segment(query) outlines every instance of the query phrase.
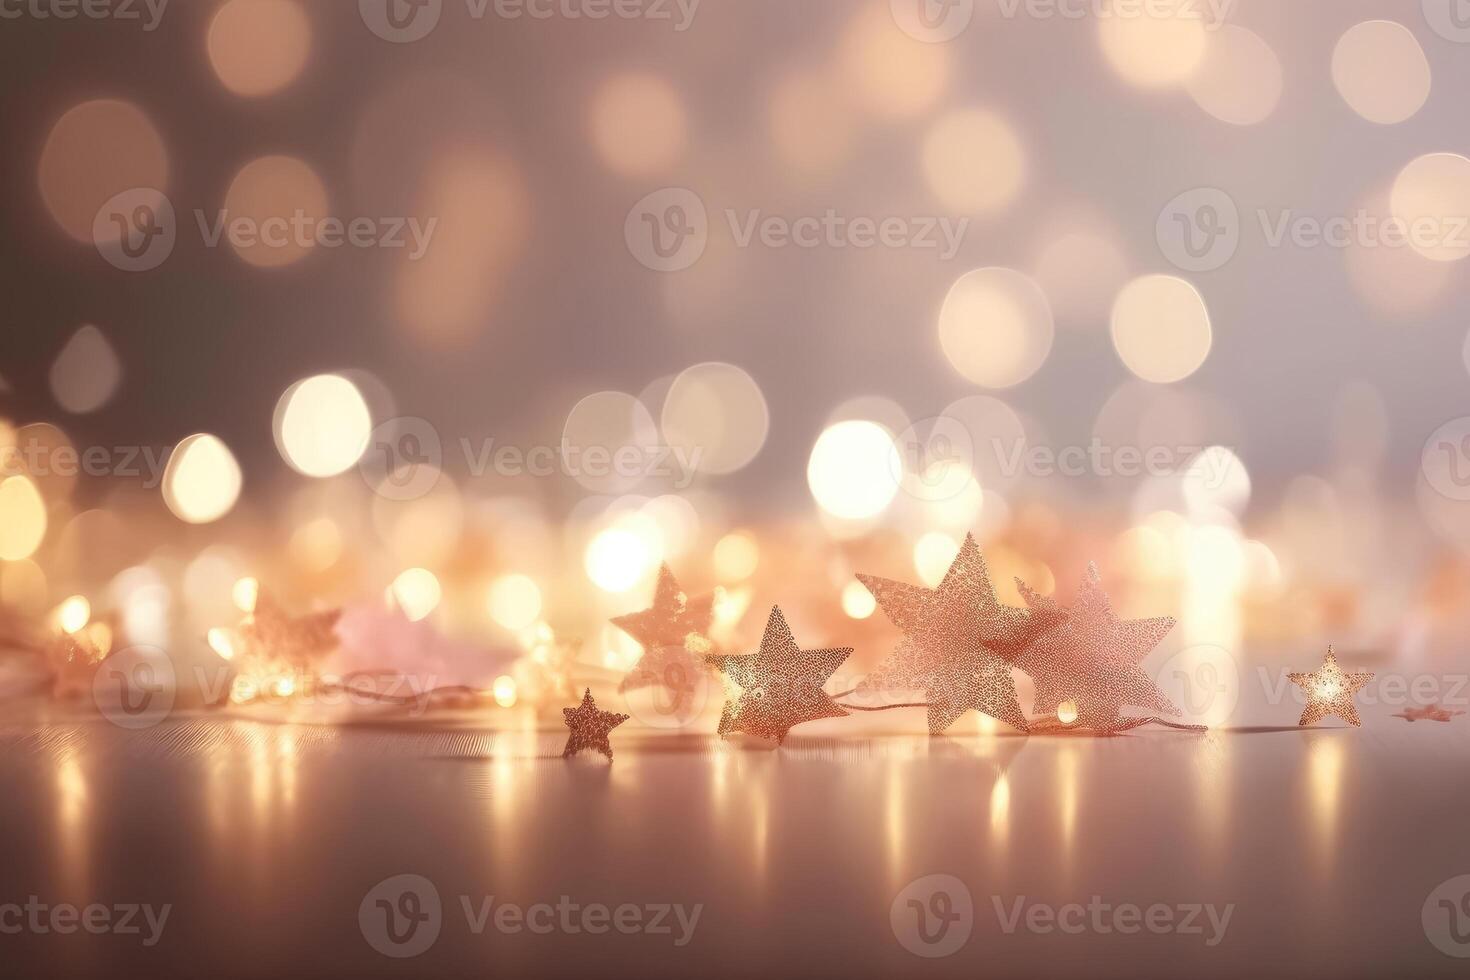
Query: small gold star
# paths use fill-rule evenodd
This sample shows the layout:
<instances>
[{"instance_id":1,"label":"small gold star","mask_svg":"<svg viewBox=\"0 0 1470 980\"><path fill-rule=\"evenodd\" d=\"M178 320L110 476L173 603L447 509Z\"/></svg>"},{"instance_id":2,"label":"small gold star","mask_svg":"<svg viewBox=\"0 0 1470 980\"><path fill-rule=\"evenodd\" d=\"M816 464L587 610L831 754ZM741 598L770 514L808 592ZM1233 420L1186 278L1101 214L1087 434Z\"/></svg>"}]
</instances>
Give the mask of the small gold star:
<instances>
[{"instance_id":1,"label":"small gold star","mask_svg":"<svg viewBox=\"0 0 1470 980\"><path fill-rule=\"evenodd\" d=\"M569 730L569 736L564 749L563 758L568 758L585 749L596 750L612 761L613 754L608 735L611 731L629 719L628 715L598 710L589 688L585 690L584 699L577 708L563 708L565 723Z\"/></svg>"},{"instance_id":2,"label":"small gold star","mask_svg":"<svg viewBox=\"0 0 1470 980\"><path fill-rule=\"evenodd\" d=\"M696 690L698 680L709 669L705 659L713 648L707 634L712 620L713 593L691 598L680 587L666 563L661 567L652 607L644 610L612 619L612 623L637 641L644 650L640 659L619 685L620 692L651 686L664 686L676 696L675 710L680 709Z\"/></svg>"},{"instance_id":3,"label":"small gold star","mask_svg":"<svg viewBox=\"0 0 1470 980\"><path fill-rule=\"evenodd\" d=\"M711 655L706 659L741 689L739 695L727 699L718 729L720 736L741 732L782 743L792 727L803 722L847 715L823 689L823 685L852 652L851 648L803 651L799 649L779 608L773 608L758 651L755 655Z\"/></svg>"},{"instance_id":4,"label":"small gold star","mask_svg":"<svg viewBox=\"0 0 1470 980\"><path fill-rule=\"evenodd\" d=\"M1364 687L1375 675L1371 672L1356 672L1344 673L1340 668L1330 645L1321 668L1311 673L1289 673L1289 679L1303 689L1307 699L1306 707L1299 721L1299 727L1309 726L1330 715L1336 715L1354 726L1360 726L1361 722L1352 696Z\"/></svg>"},{"instance_id":5,"label":"small gold star","mask_svg":"<svg viewBox=\"0 0 1470 980\"><path fill-rule=\"evenodd\" d=\"M1440 722L1450 722L1453 717L1465 714L1461 710L1451 711L1438 705L1432 705L1420 708L1416 707L1408 707L1403 711L1394 715L1412 723L1419 720L1432 720Z\"/></svg>"}]
</instances>

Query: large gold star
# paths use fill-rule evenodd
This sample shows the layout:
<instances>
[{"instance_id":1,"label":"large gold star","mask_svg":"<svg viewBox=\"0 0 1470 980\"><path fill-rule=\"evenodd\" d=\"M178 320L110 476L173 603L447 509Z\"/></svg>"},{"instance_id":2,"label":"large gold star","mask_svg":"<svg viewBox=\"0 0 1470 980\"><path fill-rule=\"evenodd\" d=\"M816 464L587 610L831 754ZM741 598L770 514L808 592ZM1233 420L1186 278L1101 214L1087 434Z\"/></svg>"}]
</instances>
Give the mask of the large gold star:
<instances>
[{"instance_id":1,"label":"large gold star","mask_svg":"<svg viewBox=\"0 0 1470 980\"><path fill-rule=\"evenodd\" d=\"M564 718L569 734L563 753L563 758L571 757L586 748L603 753L611 762L613 754L609 739L609 732L629 719L628 715L599 710L591 694L590 689L586 689L583 700L577 708L563 708Z\"/></svg>"},{"instance_id":2,"label":"large gold star","mask_svg":"<svg viewBox=\"0 0 1470 980\"><path fill-rule=\"evenodd\" d=\"M727 676L740 690L738 695L727 698L718 729L720 736L741 732L782 743L793 726L804 722L847 715L823 689L823 685L852 652L851 648L803 651L799 649L779 608L773 608L757 653L753 655L710 655L706 661Z\"/></svg>"},{"instance_id":3,"label":"large gold star","mask_svg":"<svg viewBox=\"0 0 1470 980\"><path fill-rule=\"evenodd\" d=\"M1057 613L1009 606L998 602L985 561L972 535L968 536L937 590L880 578L858 575L891 621L905 633L897 648L862 682L858 690L869 693L924 689L930 734L940 734L971 708L1001 720L1022 731L1029 730L1016 693L1010 664L1021 652L1062 618Z\"/></svg>"},{"instance_id":4,"label":"large gold star","mask_svg":"<svg viewBox=\"0 0 1470 980\"><path fill-rule=\"evenodd\" d=\"M643 653L638 662L619 684L620 692L651 686L664 686L676 696L674 711L683 708L696 691L698 680L708 670L705 658L713 648L708 636L711 621L714 596L709 594L691 598L680 587L667 564L661 566L652 606L642 611L615 618L610 621L642 645Z\"/></svg>"},{"instance_id":5,"label":"large gold star","mask_svg":"<svg viewBox=\"0 0 1470 980\"><path fill-rule=\"evenodd\" d=\"M1312 673L1288 673L1289 679L1303 689L1307 700L1304 711L1299 721L1299 727L1309 726L1330 715L1335 715L1355 726L1361 726L1353 696L1373 678L1374 672L1357 672L1343 673L1330 645L1322 666Z\"/></svg>"},{"instance_id":6,"label":"large gold star","mask_svg":"<svg viewBox=\"0 0 1470 980\"><path fill-rule=\"evenodd\" d=\"M1114 613L1095 565L1090 563L1074 604L1066 609L1017 580L1017 584L1029 607L1039 614L1064 617L1059 625L1027 648L1017 662L1036 682L1034 710L1039 714L1057 713L1064 703L1076 708L1075 724L1105 733L1136 726L1138 719L1122 718L1121 709L1130 705L1169 716L1181 714L1142 668L1142 662L1176 624L1172 616L1122 622Z\"/></svg>"}]
</instances>

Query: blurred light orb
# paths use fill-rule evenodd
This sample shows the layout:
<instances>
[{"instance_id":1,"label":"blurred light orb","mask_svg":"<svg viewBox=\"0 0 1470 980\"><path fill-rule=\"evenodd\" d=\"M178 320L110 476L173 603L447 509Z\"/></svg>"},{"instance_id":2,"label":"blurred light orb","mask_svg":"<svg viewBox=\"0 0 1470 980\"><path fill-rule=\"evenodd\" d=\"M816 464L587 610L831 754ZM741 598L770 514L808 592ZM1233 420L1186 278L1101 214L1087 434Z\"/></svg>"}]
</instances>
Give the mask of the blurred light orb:
<instances>
[{"instance_id":1,"label":"blurred light orb","mask_svg":"<svg viewBox=\"0 0 1470 980\"><path fill-rule=\"evenodd\" d=\"M892 435L881 426L871 421L850 420L828 426L817 439L810 456L807 471L808 485L818 506L829 515L846 520L865 520L880 514L890 505L898 491L898 483L894 475L894 458L898 451Z\"/></svg>"},{"instance_id":2,"label":"blurred light orb","mask_svg":"<svg viewBox=\"0 0 1470 980\"><path fill-rule=\"evenodd\" d=\"M921 536L915 544L913 554L914 567L922 582L931 588L939 586L959 552L960 544L956 539L942 532L928 532Z\"/></svg>"},{"instance_id":3,"label":"blurred light orb","mask_svg":"<svg viewBox=\"0 0 1470 980\"><path fill-rule=\"evenodd\" d=\"M677 91L663 78L648 73L625 73L606 79L594 94L591 103L593 144L603 160L615 173L630 177L642 177L666 171L682 157L687 140L686 110Z\"/></svg>"},{"instance_id":4,"label":"blurred light orb","mask_svg":"<svg viewBox=\"0 0 1470 980\"><path fill-rule=\"evenodd\" d=\"M221 659L228 661L233 660L236 654L234 639L230 631L220 627L212 627L207 631L206 636L207 643Z\"/></svg>"},{"instance_id":5,"label":"blurred light orb","mask_svg":"<svg viewBox=\"0 0 1470 980\"><path fill-rule=\"evenodd\" d=\"M56 612L56 622L60 629L67 634L74 634L84 629L91 618L91 607L89 601L82 595L73 595L61 603Z\"/></svg>"},{"instance_id":6,"label":"blurred light orb","mask_svg":"<svg viewBox=\"0 0 1470 980\"><path fill-rule=\"evenodd\" d=\"M1072 725L1077 721L1078 715L1078 707L1075 701L1068 700L1062 702L1058 705L1057 714L1058 721L1064 725Z\"/></svg>"},{"instance_id":7,"label":"blurred light orb","mask_svg":"<svg viewBox=\"0 0 1470 980\"><path fill-rule=\"evenodd\" d=\"M927 44L907 35L894 20L888 0L874 0L863 5L848 24L840 42L839 62L848 87L860 105L878 117L889 120L911 119L932 107L942 95L949 81L951 66L949 45Z\"/></svg>"},{"instance_id":8,"label":"blurred light orb","mask_svg":"<svg viewBox=\"0 0 1470 980\"><path fill-rule=\"evenodd\" d=\"M1043 247L1035 266L1035 279L1047 298L1057 320L1062 321L1104 323L1113 297L1127 277L1127 261L1121 245L1116 238L1098 231L1078 230L1061 234Z\"/></svg>"},{"instance_id":9,"label":"blurred light orb","mask_svg":"<svg viewBox=\"0 0 1470 980\"><path fill-rule=\"evenodd\" d=\"M210 523L226 515L235 505L242 487L242 473L234 455L222 440L212 434L198 433L187 437L175 447L166 465L162 483L162 492L166 504L176 516L187 523L198 524Z\"/></svg>"},{"instance_id":10,"label":"blurred light orb","mask_svg":"<svg viewBox=\"0 0 1470 980\"><path fill-rule=\"evenodd\" d=\"M515 705L518 697L516 681L511 676L503 675L496 678L492 687L492 694L497 704L502 707L509 708Z\"/></svg>"},{"instance_id":11,"label":"blurred light orb","mask_svg":"<svg viewBox=\"0 0 1470 980\"><path fill-rule=\"evenodd\" d=\"M1242 514L1251 497L1251 480L1245 465L1233 451L1223 446L1211 446L1195 456L1185 467L1182 476L1182 490L1186 503L1196 513L1206 514L1217 507L1237 516Z\"/></svg>"},{"instance_id":12,"label":"blurred light orb","mask_svg":"<svg viewBox=\"0 0 1470 980\"><path fill-rule=\"evenodd\" d=\"M207 50L211 65L225 87L237 95L253 97L272 94L284 88L298 77L306 63L312 40L311 23L300 5L290 0L229 0L218 9L210 23L207 35Z\"/></svg>"},{"instance_id":13,"label":"blurred light orb","mask_svg":"<svg viewBox=\"0 0 1470 980\"><path fill-rule=\"evenodd\" d=\"M114 348L96 326L88 324L81 327L68 341L53 363L49 377L51 390L58 404L67 411L76 414L90 413L105 405L115 393L121 381L122 367Z\"/></svg>"},{"instance_id":14,"label":"blurred light orb","mask_svg":"<svg viewBox=\"0 0 1470 980\"><path fill-rule=\"evenodd\" d=\"M590 580L602 590L619 594L638 584L659 557L645 536L628 527L614 526L598 532L587 546L584 558L584 568Z\"/></svg>"},{"instance_id":15,"label":"blurred light orb","mask_svg":"<svg viewBox=\"0 0 1470 980\"><path fill-rule=\"evenodd\" d=\"M224 237L244 261L257 267L270 268L285 266L302 259L315 247L317 224L329 215L327 192L322 180L308 164L298 158L282 155L267 155L251 160L237 172L226 192ZM242 236L231 234L231 225L242 220L249 232Z\"/></svg>"},{"instance_id":16,"label":"blurred light orb","mask_svg":"<svg viewBox=\"0 0 1470 980\"><path fill-rule=\"evenodd\" d=\"M337 523L331 517L321 517L303 524L292 533L288 546L291 556L304 567L315 572L325 571L333 566L341 557L344 543L342 533Z\"/></svg>"},{"instance_id":17,"label":"blurred light orb","mask_svg":"<svg viewBox=\"0 0 1470 980\"><path fill-rule=\"evenodd\" d=\"M924 140L922 152L923 169L930 187L946 208L965 213L988 213L1001 209L1015 198L1025 179L1025 152L1012 126L998 114L986 109L950 111L931 126Z\"/></svg>"},{"instance_id":18,"label":"blurred light orb","mask_svg":"<svg viewBox=\"0 0 1470 980\"><path fill-rule=\"evenodd\" d=\"M246 576L238 579L234 584L231 591L231 599L237 609L244 613L251 614L255 611L260 591L258 578Z\"/></svg>"},{"instance_id":19,"label":"blurred light orb","mask_svg":"<svg viewBox=\"0 0 1470 980\"><path fill-rule=\"evenodd\" d=\"M563 428L562 451L566 469L582 487L600 493L618 493L632 488L642 481L652 467L659 439L657 428L646 406L633 395L618 391L602 391L583 397L570 411Z\"/></svg>"},{"instance_id":20,"label":"blurred light orb","mask_svg":"<svg viewBox=\"0 0 1470 980\"><path fill-rule=\"evenodd\" d=\"M412 622L422 621L436 609L442 598L442 588L438 579L431 571L421 567L406 569L396 577L390 587L390 594L394 603L407 619Z\"/></svg>"},{"instance_id":21,"label":"blurred light orb","mask_svg":"<svg viewBox=\"0 0 1470 980\"><path fill-rule=\"evenodd\" d=\"M661 418L664 439L668 446L682 452L684 463L702 474L725 475L742 469L756 457L766 442L770 425L769 409L759 385L746 371L732 364L720 362L705 362L686 369L675 378L665 398Z\"/></svg>"},{"instance_id":22,"label":"blurred light orb","mask_svg":"<svg viewBox=\"0 0 1470 980\"><path fill-rule=\"evenodd\" d=\"M855 136L855 128L851 108L843 96L839 81L827 73L802 70L791 73L779 81L772 92L769 110L771 139L782 162L800 171L817 174L828 174L845 162L851 151Z\"/></svg>"},{"instance_id":23,"label":"blurred light orb","mask_svg":"<svg viewBox=\"0 0 1470 980\"><path fill-rule=\"evenodd\" d=\"M357 387L347 378L333 374L323 374L297 381L286 390L277 403L273 427L277 448L286 462L300 474L318 478L335 476L351 468L366 450L373 426L366 402Z\"/></svg>"},{"instance_id":24,"label":"blurred light orb","mask_svg":"<svg viewBox=\"0 0 1470 980\"><path fill-rule=\"evenodd\" d=\"M748 532L736 531L723 536L716 544L713 550L713 559L717 576L723 581L732 582L742 581L753 575L759 565L760 549L754 536Z\"/></svg>"},{"instance_id":25,"label":"blurred light orb","mask_svg":"<svg viewBox=\"0 0 1470 980\"><path fill-rule=\"evenodd\" d=\"M1187 81L1188 92L1201 109L1217 119L1235 125L1251 125L1263 121L1273 113L1281 98L1283 86L1282 65L1274 50L1260 37L1248 29L1234 25L1228 25L1210 34L1206 54L1199 68Z\"/></svg>"},{"instance_id":26,"label":"blurred light orb","mask_svg":"<svg viewBox=\"0 0 1470 980\"><path fill-rule=\"evenodd\" d=\"M1390 210L1407 231L1410 247L1428 259L1440 262L1460 261L1470 254L1470 234L1464 226L1464 219L1470 215L1470 159L1455 153L1440 152L1423 155L1413 160L1400 171L1392 187L1390 198Z\"/></svg>"},{"instance_id":27,"label":"blurred light orb","mask_svg":"<svg viewBox=\"0 0 1470 980\"><path fill-rule=\"evenodd\" d=\"M945 299L939 315L938 331L942 349L955 370L973 383L993 389L1009 388L1025 381L1037 371L1050 353L1054 337L1054 319L1046 297L1034 281L1016 270L1000 267L988 267L966 273L955 282Z\"/></svg>"},{"instance_id":28,"label":"blurred light orb","mask_svg":"<svg viewBox=\"0 0 1470 980\"><path fill-rule=\"evenodd\" d=\"M1139 4L1134 0L1109 0L1099 19L1099 38L1107 63L1126 82L1141 89L1158 89L1178 85L1188 80L1205 61L1210 31L1205 19L1205 8L1192 0L1152 0L1147 4Z\"/></svg>"},{"instance_id":29,"label":"blurred light orb","mask_svg":"<svg viewBox=\"0 0 1470 980\"><path fill-rule=\"evenodd\" d=\"M1415 116L1427 99L1432 85L1430 64L1413 33L1402 24L1384 19L1358 23L1342 35L1333 52L1331 70L1335 87L1349 107L1365 120L1381 124L1395 124Z\"/></svg>"},{"instance_id":30,"label":"blurred light orb","mask_svg":"<svg viewBox=\"0 0 1470 980\"><path fill-rule=\"evenodd\" d=\"M39 157L39 180L41 195L48 211L66 233L80 242L95 243L94 221L103 205L121 192L142 188L166 191L169 174L168 156L160 135L147 115L131 102L110 99L83 102L64 113L50 131Z\"/></svg>"},{"instance_id":31,"label":"blurred light orb","mask_svg":"<svg viewBox=\"0 0 1470 980\"><path fill-rule=\"evenodd\" d=\"M872 616L876 609L876 601L870 591L858 581L850 581L844 587L841 594L841 603L844 613L850 618L856 620L865 620Z\"/></svg>"},{"instance_id":32,"label":"blurred light orb","mask_svg":"<svg viewBox=\"0 0 1470 980\"><path fill-rule=\"evenodd\" d=\"M1142 380L1160 384L1176 382L1190 376L1205 362L1212 345L1212 331L1208 312L1202 296L1190 283L1173 276L1155 274L1135 278L1121 290L1114 302L1111 319L1111 330L1114 346L1126 366Z\"/></svg>"},{"instance_id":33,"label":"blurred light orb","mask_svg":"<svg viewBox=\"0 0 1470 980\"><path fill-rule=\"evenodd\" d=\"M536 582L527 575L516 573L500 577L491 584L488 596L488 609L493 620L507 630L518 631L532 626L540 617L542 609L542 593Z\"/></svg>"}]
</instances>

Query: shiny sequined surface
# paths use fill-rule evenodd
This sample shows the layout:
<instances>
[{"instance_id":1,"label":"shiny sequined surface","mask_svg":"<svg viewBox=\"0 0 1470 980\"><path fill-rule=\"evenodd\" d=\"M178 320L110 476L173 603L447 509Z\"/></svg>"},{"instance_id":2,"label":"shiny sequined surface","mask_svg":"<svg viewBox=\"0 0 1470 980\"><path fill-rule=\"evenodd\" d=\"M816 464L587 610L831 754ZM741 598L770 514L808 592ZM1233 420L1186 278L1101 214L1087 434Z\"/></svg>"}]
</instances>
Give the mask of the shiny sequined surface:
<instances>
[{"instance_id":1,"label":"shiny sequined surface","mask_svg":"<svg viewBox=\"0 0 1470 980\"><path fill-rule=\"evenodd\" d=\"M756 655L710 655L709 663L720 670L738 690L729 692L718 728L718 735L744 733L781 744L794 726L810 721L846 714L823 689L824 684L853 651L849 648L839 649L800 650L779 608L772 609Z\"/></svg>"},{"instance_id":2,"label":"shiny sequined surface","mask_svg":"<svg viewBox=\"0 0 1470 980\"><path fill-rule=\"evenodd\" d=\"M1333 651L1329 646L1321 667L1310 673L1289 673L1289 679L1301 688L1308 701L1297 725L1304 727L1313 725L1329 716L1336 716L1354 726L1360 726L1361 722L1353 696L1364 688L1375 675L1371 672L1343 672Z\"/></svg>"},{"instance_id":3,"label":"shiny sequined surface","mask_svg":"<svg viewBox=\"0 0 1470 980\"><path fill-rule=\"evenodd\" d=\"M575 708L564 708L563 713L569 733L562 757L570 757L584 750L591 750L602 753L611 761L613 756L608 733L628 720L628 715L599 710L589 688L585 693L581 704Z\"/></svg>"}]
</instances>

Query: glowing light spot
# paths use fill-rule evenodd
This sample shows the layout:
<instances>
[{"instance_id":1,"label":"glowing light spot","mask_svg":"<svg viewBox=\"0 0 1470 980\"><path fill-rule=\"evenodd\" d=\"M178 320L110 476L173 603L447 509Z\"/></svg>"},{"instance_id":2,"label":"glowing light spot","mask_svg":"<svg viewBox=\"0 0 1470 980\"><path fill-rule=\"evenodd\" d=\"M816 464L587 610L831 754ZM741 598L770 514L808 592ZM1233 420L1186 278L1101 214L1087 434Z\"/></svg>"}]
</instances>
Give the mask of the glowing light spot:
<instances>
[{"instance_id":1,"label":"glowing light spot","mask_svg":"<svg viewBox=\"0 0 1470 980\"><path fill-rule=\"evenodd\" d=\"M209 26L206 44L211 65L226 88L242 96L264 96L280 91L298 77L306 62L312 41L310 22L301 7L288 0L230 0L219 8Z\"/></svg>"},{"instance_id":2,"label":"glowing light spot","mask_svg":"<svg viewBox=\"0 0 1470 980\"><path fill-rule=\"evenodd\" d=\"M951 71L950 46L924 43L904 33L892 16L888 0L879 0L864 5L850 22L840 42L839 62L849 90L860 104L876 116L891 120L913 118L935 104L947 86Z\"/></svg>"},{"instance_id":3,"label":"glowing light spot","mask_svg":"<svg viewBox=\"0 0 1470 980\"><path fill-rule=\"evenodd\" d=\"M1120 291L1112 309L1111 328L1113 343L1121 359L1134 374L1146 381L1157 383L1177 382L1193 374L1204 363L1212 344L1211 324L1203 298L1191 284L1179 278L1165 275L1148 275L1133 280Z\"/></svg>"},{"instance_id":4,"label":"glowing light spot","mask_svg":"<svg viewBox=\"0 0 1470 980\"><path fill-rule=\"evenodd\" d=\"M356 463L367 447L372 428L372 419L362 394L352 382L340 375L326 374L306 378L290 386L277 403L273 427L277 447L285 461L297 471L309 477L330 477L346 471Z\"/></svg>"},{"instance_id":5,"label":"glowing light spot","mask_svg":"<svg viewBox=\"0 0 1470 980\"><path fill-rule=\"evenodd\" d=\"M929 532L920 537L915 545L913 558L916 571L922 581L930 587L937 586L942 580L959 552L960 544L952 537L941 532Z\"/></svg>"},{"instance_id":6,"label":"glowing light spot","mask_svg":"<svg viewBox=\"0 0 1470 980\"><path fill-rule=\"evenodd\" d=\"M1341 36L1333 52L1331 70L1334 84L1345 102L1362 118L1380 124L1395 124L1414 116L1426 101L1431 89L1430 65L1414 34L1402 24L1384 20L1375 20L1356 24Z\"/></svg>"},{"instance_id":7,"label":"glowing light spot","mask_svg":"<svg viewBox=\"0 0 1470 980\"><path fill-rule=\"evenodd\" d=\"M67 234L84 243L95 242L94 222L101 207L121 192L141 188L166 191L170 164L161 138L150 119L136 106L128 102L108 99L84 102L65 112L52 128L40 155L39 176L41 195L47 209Z\"/></svg>"},{"instance_id":8,"label":"glowing light spot","mask_svg":"<svg viewBox=\"0 0 1470 980\"><path fill-rule=\"evenodd\" d=\"M861 520L874 517L887 508L898 491L895 464L897 450L892 437L883 427L869 421L851 420L832 425L823 431L814 445L807 468L808 485L816 502L826 512L836 517L849 520Z\"/></svg>"},{"instance_id":9,"label":"glowing light spot","mask_svg":"<svg viewBox=\"0 0 1470 980\"><path fill-rule=\"evenodd\" d=\"M259 597L259 581L253 577L242 577L235 582L231 591L231 598L237 609L248 614L254 612Z\"/></svg>"},{"instance_id":10,"label":"glowing light spot","mask_svg":"<svg viewBox=\"0 0 1470 980\"><path fill-rule=\"evenodd\" d=\"M1058 705L1057 716L1059 721L1065 725L1071 725L1075 723L1078 717L1078 705L1073 701L1067 700Z\"/></svg>"},{"instance_id":11,"label":"glowing light spot","mask_svg":"<svg viewBox=\"0 0 1470 980\"><path fill-rule=\"evenodd\" d=\"M922 156L924 171L931 188L945 207L959 211L982 213L995 211L1010 203L1022 186L1025 174L1025 153L1010 123L985 108L947 113L932 126L925 137Z\"/></svg>"},{"instance_id":12,"label":"glowing light spot","mask_svg":"<svg viewBox=\"0 0 1470 980\"><path fill-rule=\"evenodd\" d=\"M235 505L242 487L242 475L237 461L225 443L212 434L202 433L188 436L177 445L166 466L162 484L163 497L170 510L180 519L193 524L210 523L226 515Z\"/></svg>"},{"instance_id":13,"label":"glowing light spot","mask_svg":"<svg viewBox=\"0 0 1470 980\"><path fill-rule=\"evenodd\" d=\"M1211 35L1205 58L1197 71L1189 79L1187 85L1190 95L1203 110L1221 121L1237 125L1257 124L1270 116L1278 104L1282 93L1282 66L1274 50L1259 36L1243 27L1227 25Z\"/></svg>"},{"instance_id":14,"label":"glowing light spot","mask_svg":"<svg viewBox=\"0 0 1470 980\"><path fill-rule=\"evenodd\" d=\"M603 391L581 398L569 413L563 429L562 448L569 472L580 485L595 492L612 494L627 491L641 482L654 461L658 441L657 428L646 406L631 394L617 391Z\"/></svg>"},{"instance_id":15,"label":"glowing light spot","mask_svg":"<svg viewBox=\"0 0 1470 980\"><path fill-rule=\"evenodd\" d=\"M588 578L602 590L617 593L630 589L642 579L658 556L643 536L628 528L615 526L601 531L590 542L585 552L584 565Z\"/></svg>"},{"instance_id":16,"label":"glowing light spot","mask_svg":"<svg viewBox=\"0 0 1470 980\"><path fill-rule=\"evenodd\" d=\"M1047 299L1033 280L1009 268L991 267L968 272L957 280L946 297L939 316L938 331L943 352L956 370L970 381L991 388L1007 388L1024 382L1038 370L1050 352L1054 337L1054 321Z\"/></svg>"},{"instance_id":17,"label":"glowing light spot","mask_svg":"<svg viewBox=\"0 0 1470 980\"><path fill-rule=\"evenodd\" d=\"M502 675L493 682L492 692L497 704L503 707L513 707L518 700L517 685L514 679L507 675Z\"/></svg>"},{"instance_id":18,"label":"glowing light spot","mask_svg":"<svg viewBox=\"0 0 1470 980\"><path fill-rule=\"evenodd\" d=\"M343 537L338 525L331 518L323 517L306 523L294 531L288 544L288 548L293 558L312 571L323 571L333 566L341 557L343 546Z\"/></svg>"},{"instance_id":19,"label":"glowing light spot","mask_svg":"<svg viewBox=\"0 0 1470 980\"><path fill-rule=\"evenodd\" d=\"M13 562L29 558L39 546L46 533L47 519L45 504L35 485L27 477L18 475L0 481L0 560Z\"/></svg>"},{"instance_id":20,"label":"glowing light spot","mask_svg":"<svg viewBox=\"0 0 1470 980\"><path fill-rule=\"evenodd\" d=\"M713 558L717 575L724 581L738 582L750 577L759 565L760 549L753 535L746 532L733 532L724 536L717 542L713 551Z\"/></svg>"},{"instance_id":21,"label":"glowing light spot","mask_svg":"<svg viewBox=\"0 0 1470 980\"><path fill-rule=\"evenodd\" d=\"M208 630L206 635L208 644L217 655L224 660L229 661L234 659L236 652L234 641L231 631L224 628L216 627Z\"/></svg>"},{"instance_id":22,"label":"glowing light spot","mask_svg":"<svg viewBox=\"0 0 1470 980\"><path fill-rule=\"evenodd\" d=\"M701 473L724 475L740 470L754 459L766 442L770 426L769 409L760 387L748 373L735 365L718 362L707 362L687 368L675 378L664 401L661 422L666 443L681 452L684 463Z\"/></svg>"},{"instance_id":23,"label":"glowing light spot","mask_svg":"<svg viewBox=\"0 0 1470 980\"><path fill-rule=\"evenodd\" d=\"M510 574L499 578L492 583L488 596L488 607L491 617L505 629L517 631L525 629L537 622L541 614L543 601L541 591L533 579L523 574Z\"/></svg>"},{"instance_id":24,"label":"glowing light spot","mask_svg":"<svg viewBox=\"0 0 1470 980\"><path fill-rule=\"evenodd\" d=\"M1183 495L1192 512L1206 517L1211 509L1220 509L1237 516L1243 512L1251 496L1251 481L1246 467L1236 454L1226 447L1212 446L1195 456L1188 464L1183 475Z\"/></svg>"},{"instance_id":25,"label":"glowing light spot","mask_svg":"<svg viewBox=\"0 0 1470 980\"><path fill-rule=\"evenodd\" d=\"M231 234L228 224L224 235L240 257L251 265L270 268L288 265L304 258L316 243L315 230L328 214L328 201L325 186L314 170L302 160L284 155L267 155L250 161L235 176L226 194L224 205L230 225L240 221L240 227L250 229L244 234Z\"/></svg>"},{"instance_id":26,"label":"glowing light spot","mask_svg":"<svg viewBox=\"0 0 1470 980\"><path fill-rule=\"evenodd\" d=\"M841 594L841 602L844 613L851 618L857 620L863 620L872 616L876 609L876 601L867 588L857 581L852 581L845 585Z\"/></svg>"},{"instance_id":27,"label":"glowing light spot","mask_svg":"<svg viewBox=\"0 0 1470 980\"><path fill-rule=\"evenodd\" d=\"M441 601L442 589L437 577L427 569L415 567L405 570L391 583L390 592L393 601L407 619L413 622L421 621L431 614Z\"/></svg>"},{"instance_id":28,"label":"glowing light spot","mask_svg":"<svg viewBox=\"0 0 1470 980\"><path fill-rule=\"evenodd\" d=\"M679 95L667 81L654 75L635 73L616 76L603 82L591 100L593 145L607 165L615 172L625 176L645 176L666 170L681 158L687 139L685 111Z\"/></svg>"},{"instance_id":29,"label":"glowing light spot","mask_svg":"<svg viewBox=\"0 0 1470 980\"><path fill-rule=\"evenodd\" d=\"M75 634L85 628L91 618L91 607L89 601L81 595L74 595L62 602L56 612L56 621L61 630L68 634Z\"/></svg>"},{"instance_id":30,"label":"glowing light spot","mask_svg":"<svg viewBox=\"0 0 1470 980\"><path fill-rule=\"evenodd\" d=\"M1397 176L1390 193L1390 211L1401 221L1411 247L1424 257L1440 262L1458 261L1470 254L1470 237L1465 228L1465 219L1470 216L1470 159L1454 153L1433 153L1421 156L1410 162Z\"/></svg>"},{"instance_id":31,"label":"glowing light spot","mask_svg":"<svg viewBox=\"0 0 1470 980\"><path fill-rule=\"evenodd\" d=\"M1199 69L1206 55L1210 32L1198 6L1190 0L1157 0L1141 6L1131 0L1111 0L1104 15L1099 18L1099 38L1107 62L1120 77L1130 84L1143 89L1160 89L1184 83Z\"/></svg>"},{"instance_id":32,"label":"glowing light spot","mask_svg":"<svg viewBox=\"0 0 1470 980\"><path fill-rule=\"evenodd\" d=\"M51 390L58 403L67 411L78 414L91 412L105 405L116 392L122 376L121 364L112 346L97 327L86 324L76 332L63 348L52 366L49 377Z\"/></svg>"}]
</instances>

